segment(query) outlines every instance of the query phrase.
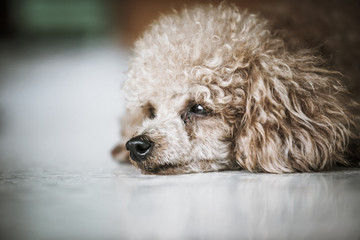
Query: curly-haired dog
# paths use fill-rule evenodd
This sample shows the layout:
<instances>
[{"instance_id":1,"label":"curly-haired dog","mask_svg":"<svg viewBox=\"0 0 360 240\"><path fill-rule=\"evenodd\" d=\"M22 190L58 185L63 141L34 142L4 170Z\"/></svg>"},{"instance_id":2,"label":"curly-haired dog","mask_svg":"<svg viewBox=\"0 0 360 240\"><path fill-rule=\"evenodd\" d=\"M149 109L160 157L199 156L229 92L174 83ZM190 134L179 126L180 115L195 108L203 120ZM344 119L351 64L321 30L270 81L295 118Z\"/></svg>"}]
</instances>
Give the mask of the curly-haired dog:
<instances>
[{"instance_id":1,"label":"curly-haired dog","mask_svg":"<svg viewBox=\"0 0 360 240\"><path fill-rule=\"evenodd\" d=\"M329 169L337 164L350 165L358 151L357 145L350 151L349 146L359 141L359 129L357 117L351 112L360 106L350 98L348 91L339 82L341 74L323 67L322 60L309 50L289 50L284 39L272 31L266 20L256 15L240 11L236 7L223 4L219 6L199 6L164 16L154 23L150 27L135 44L135 55L130 62L129 77L123 86L126 96L127 106L127 114L122 126L122 138L128 143L119 146L112 152L117 159L127 159L125 148L129 150L131 163L145 174L175 174L243 168L253 172L261 171L275 173L305 172Z\"/></svg>"}]
</instances>

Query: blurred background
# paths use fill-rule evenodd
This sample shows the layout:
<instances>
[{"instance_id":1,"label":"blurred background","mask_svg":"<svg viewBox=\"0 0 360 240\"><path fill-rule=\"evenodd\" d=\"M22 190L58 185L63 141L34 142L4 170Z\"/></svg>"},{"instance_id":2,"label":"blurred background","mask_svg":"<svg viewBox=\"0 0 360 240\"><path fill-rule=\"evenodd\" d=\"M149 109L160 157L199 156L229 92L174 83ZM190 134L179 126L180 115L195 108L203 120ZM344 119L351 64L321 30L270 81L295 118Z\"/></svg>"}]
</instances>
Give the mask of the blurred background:
<instances>
[{"instance_id":1,"label":"blurred background","mask_svg":"<svg viewBox=\"0 0 360 240\"><path fill-rule=\"evenodd\" d=\"M5 0L0 2L0 35L0 167L1 171L36 169L78 169L108 166L112 163L109 153L112 146L118 139L118 118L123 108L120 86L125 75L128 50L121 43L121 26L122 4L112 1L88 0L21 0L9 1Z\"/></svg>"},{"instance_id":2,"label":"blurred background","mask_svg":"<svg viewBox=\"0 0 360 240\"><path fill-rule=\"evenodd\" d=\"M117 164L111 159L110 151L119 139L119 117L124 113L124 102L121 84L126 78L127 64L134 41L152 20L174 8L211 1L198 0L0 0L0 239L176 239L192 238L219 239L261 238L284 239L302 238L309 239L359 239L359 171L296 175L249 174L243 171L175 176L143 176L130 166ZM234 0L235 4L242 8L248 8L271 19L276 28L291 30L283 33L291 44L315 48L326 58L331 66L342 71L348 77L346 83L356 98L360 101L360 34L360 1L350 0L337 1L333 0L296 1L292 0Z\"/></svg>"}]
</instances>

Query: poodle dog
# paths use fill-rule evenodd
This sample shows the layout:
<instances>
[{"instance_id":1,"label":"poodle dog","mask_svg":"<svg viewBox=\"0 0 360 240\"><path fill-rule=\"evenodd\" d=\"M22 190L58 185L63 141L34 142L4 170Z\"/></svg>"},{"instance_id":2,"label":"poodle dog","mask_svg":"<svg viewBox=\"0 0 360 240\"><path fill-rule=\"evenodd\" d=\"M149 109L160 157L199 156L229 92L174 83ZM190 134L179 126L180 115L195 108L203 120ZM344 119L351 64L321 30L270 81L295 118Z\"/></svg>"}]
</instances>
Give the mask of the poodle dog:
<instances>
[{"instance_id":1,"label":"poodle dog","mask_svg":"<svg viewBox=\"0 0 360 240\"><path fill-rule=\"evenodd\" d=\"M122 124L122 138L124 142L113 150L113 156L119 160L128 160L144 174L176 174L225 170L244 169L254 172L285 173L319 171L329 169L339 164L347 166L358 163L359 153L359 116L353 113L359 109L359 104L352 100L348 91L340 82L342 76L339 72L326 68L322 59L313 51L288 47L286 40L278 32L273 31L267 20L231 5L221 4L217 6L207 5L200 5L167 15L161 17L149 27L135 44L133 57L130 61L128 77L123 86L125 92L127 113Z\"/></svg>"}]
</instances>

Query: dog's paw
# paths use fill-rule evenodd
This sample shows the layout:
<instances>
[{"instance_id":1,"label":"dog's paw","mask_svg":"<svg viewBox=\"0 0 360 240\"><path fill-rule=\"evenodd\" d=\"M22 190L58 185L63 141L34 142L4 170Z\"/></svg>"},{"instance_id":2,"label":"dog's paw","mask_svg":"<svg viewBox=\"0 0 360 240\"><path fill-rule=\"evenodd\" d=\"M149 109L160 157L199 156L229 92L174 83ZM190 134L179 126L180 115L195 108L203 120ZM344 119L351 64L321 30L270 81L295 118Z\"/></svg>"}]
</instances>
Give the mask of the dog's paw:
<instances>
[{"instance_id":1,"label":"dog's paw","mask_svg":"<svg viewBox=\"0 0 360 240\"><path fill-rule=\"evenodd\" d=\"M118 162L129 162L129 153L126 149L125 145L123 144L119 144L115 146L111 152L112 157Z\"/></svg>"}]
</instances>

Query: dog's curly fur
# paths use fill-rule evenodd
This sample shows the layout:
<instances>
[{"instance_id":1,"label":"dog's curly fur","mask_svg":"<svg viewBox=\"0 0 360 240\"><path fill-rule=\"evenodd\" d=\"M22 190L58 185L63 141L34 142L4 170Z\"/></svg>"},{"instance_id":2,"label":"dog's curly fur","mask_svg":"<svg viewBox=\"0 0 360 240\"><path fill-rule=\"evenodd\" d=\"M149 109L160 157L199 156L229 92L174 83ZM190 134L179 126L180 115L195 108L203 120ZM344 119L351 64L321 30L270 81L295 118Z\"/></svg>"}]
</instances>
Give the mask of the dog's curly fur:
<instances>
[{"instance_id":1,"label":"dog's curly fur","mask_svg":"<svg viewBox=\"0 0 360 240\"><path fill-rule=\"evenodd\" d=\"M353 159L359 158L359 134L358 117L352 113L359 107L341 83L342 75L325 67L324 62L314 51L288 48L285 40L271 28L267 21L259 16L226 4L220 4L219 6L201 5L163 16L152 25L135 44L135 55L130 62L129 77L123 87L126 95L127 111L122 127L123 141L137 135L146 135L155 144L150 156L144 161L129 160L144 173L173 174L243 168L253 172L284 173L318 171L329 169L337 164L351 165ZM117 159L129 158L122 143L113 152ZM205 109L201 114L193 111L193 107L200 105Z\"/></svg>"}]
</instances>

